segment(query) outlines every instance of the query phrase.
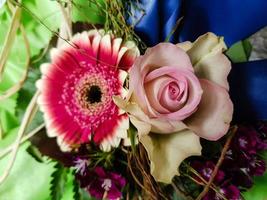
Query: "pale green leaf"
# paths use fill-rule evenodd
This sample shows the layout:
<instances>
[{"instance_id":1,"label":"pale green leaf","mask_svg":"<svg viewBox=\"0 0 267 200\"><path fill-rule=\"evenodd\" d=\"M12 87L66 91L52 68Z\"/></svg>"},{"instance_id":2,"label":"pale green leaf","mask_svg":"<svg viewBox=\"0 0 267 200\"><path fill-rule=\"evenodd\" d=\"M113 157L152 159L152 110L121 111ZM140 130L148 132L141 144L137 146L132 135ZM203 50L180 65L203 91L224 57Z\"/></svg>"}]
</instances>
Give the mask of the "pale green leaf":
<instances>
[{"instance_id":1,"label":"pale green leaf","mask_svg":"<svg viewBox=\"0 0 267 200\"><path fill-rule=\"evenodd\" d=\"M27 153L26 149L31 144L26 143L20 147L15 163L11 171L11 173L6 180L0 187L0 194L1 200L47 200L49 197L49 188L51 180L51 175L55 169L54 168L55 162L44 162L46 163L37 162L31 155ZM4 171L10 158L10 154L0 160L0 174L3 174Z\"/></svg>"},{"instance_id":2,"label":"pale green leaf","mask_svg":"<svg viewBox=\"0 0 267 200\"><path fill-rule=\"evenodd\" d=\"M170 134L158 134L150 133L139 138L140 142L144 145L151 163L150 167L151 169L151 173L155 180L160 182L167 183L171 183L172 178L176 175L179 175L178 168L184 159L191 156L196 155L201 155L201 151L200 138L190 130L184 130L179 132Z\"/></svg>"}]
</instances>

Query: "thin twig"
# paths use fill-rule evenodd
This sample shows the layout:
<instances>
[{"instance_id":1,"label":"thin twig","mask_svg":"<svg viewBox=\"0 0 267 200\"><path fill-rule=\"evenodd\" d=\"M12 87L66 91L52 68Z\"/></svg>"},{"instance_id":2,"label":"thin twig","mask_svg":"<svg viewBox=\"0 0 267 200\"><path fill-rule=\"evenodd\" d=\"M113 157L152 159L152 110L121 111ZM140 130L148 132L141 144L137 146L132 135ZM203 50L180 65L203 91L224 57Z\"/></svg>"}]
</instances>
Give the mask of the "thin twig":
<instances>
[{"instance_id":1,"label":"thin twig","mask_svg":"<svg viewBox=\"0 0 267 200\"><path fill-rule=\"evenodd\" d=\"M2 79L5 67L6 62L14 41L16 35L17 29L18 29L20 24L21 9L18 5L14 10L11 23L7 33L5 39L2 50L0 56L0 82Z\"/></svg>"},{"instance_id":2,"label":"thin twig","mask_svg":"<svg viewBox=\"0 0 267 200\"><path fill-rule=\"evenodd\" d=\"M39 132L39 131L45 127L45 124L44 123L42 124L27 134L21 139L20 144L22 144L32 137ZM0 158L1 158L5 156L11 152L13 148L14 144L11 145L6 148L1 152L0 153Z\"/></svg>"},{"instance_id":3,"label":"thin twig","mask_svg":"<svg viewBox=\"0 0 267 200\"><path fill-rule=\"evenodd\" d=\"M12 151L10 162L8 163L7 167L4 172L0 178L0 186L4 182L10 173L15 161L22 138L26 129L34 115L36 114L38 107L36 101L37 103L37 97L39 96L39 92L37 91L33 97L27 108L23 118L22 121L21 125L19 129L17 137L13 146Z\"/></svg>"},{"instance_id":4,"label":"thin twig","mask_svg":"<svg viewBox=\"0 0 267 200\"><path fill-rule=\"evenodd\" d=\"M72 37L72 24L71 19L69 15L69 13L66 9L66 8L64 8L62 4L58 2L59 6L61 10L64 21L65 27L67 31L69 39L70 38ZM68 7L67 5L67 9L68 9L69 5L67 2Z\"/></svg>"},{"instance_id":5,"label":"thin twig","mask_svg":"<svg viewBox=\"0 0 267 200\"><path fill-rule=\"evenodd\" d=\"M212 183L215 177L216 176L219 169L225 157L227 151L231 143L232 139L235 134L237 130L237 126L235 126L231 128L230 132L230 136L228 137L226 142L223 148L219 159L212 173L211 177L201 193L199 195L196 200L200 200L207 194Z\"/></svg>"},{"instance_id":6,"label":"thin twig","mask_svg":"<svg viewBox=\"0 0 267 200\"><path fill-rule=\"evenodd\" d=\"M149 196L150 194L152 199L156 199L154 195L144 187L144 186L138 179L134 173L132 169L132 166L130 162L132 155L130 152L128 155L128 167L132 176L135 181L145 192L149 193Z\"/></svg>"},{"instance_id":7,"label":"thin twig","mask_svg":"<svg viewBox=\"0 0 267 200\"><path fill-rule=\"evenodd\" d=\"M21 23L20 28L21 32L23 37L26 49L27 56L26 61L26 68L22 76L21 80L17 83L8 89L0 95L0 101L1 101L11 96L21 89L23 85L26 80L28 73L30 62L30 56L31 58L30 50L30 46L29 41L27 37L26 32L23 25Z\"/></svg>"},{"instance_id":8,"label":"thin twig","mask_svg":"<svg viewBox=\"0 0 267 200\"><path fill-rule=\"evenodd\" d=\"M0 140L3 139L3 130L2 125L0 120Z\"/></svg>"}]
</instances>

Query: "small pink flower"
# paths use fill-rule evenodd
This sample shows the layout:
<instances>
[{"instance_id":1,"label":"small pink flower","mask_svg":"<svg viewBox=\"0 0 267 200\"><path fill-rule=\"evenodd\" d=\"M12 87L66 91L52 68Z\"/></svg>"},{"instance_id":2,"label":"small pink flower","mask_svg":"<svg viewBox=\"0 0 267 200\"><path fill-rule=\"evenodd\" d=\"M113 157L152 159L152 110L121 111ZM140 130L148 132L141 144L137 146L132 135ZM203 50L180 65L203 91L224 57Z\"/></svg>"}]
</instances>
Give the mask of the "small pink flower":
<instances>
[{"instance_id":1,"label":"small pink flower","mask_svg":"<svg viewBox=\"0 0 267 200\"><path fill-rule=\"evenodd\" d=\"M139 52L134 43L130 42L122 43L122 38L116 38L110 34L104 34L102 30L94 30L80 34L76 34L71 40L72 46L67 44L57 49L51 50L51 63L41 65L42 79L36 84L41 93L38 102L42 111L43 111L48 135L56 138L62 150L69 150L77 145L88 142L92 136L96 143L102 144L103 150L109 150L111 146L118 146L120 139L127 136L127 131L129 124L128 117L124 114L120 114L119 109L114 103L112 99L114 95L124 96L124 91L123 84L127 75L126 71L130 68Z\"/></svg>"}]
</instances>

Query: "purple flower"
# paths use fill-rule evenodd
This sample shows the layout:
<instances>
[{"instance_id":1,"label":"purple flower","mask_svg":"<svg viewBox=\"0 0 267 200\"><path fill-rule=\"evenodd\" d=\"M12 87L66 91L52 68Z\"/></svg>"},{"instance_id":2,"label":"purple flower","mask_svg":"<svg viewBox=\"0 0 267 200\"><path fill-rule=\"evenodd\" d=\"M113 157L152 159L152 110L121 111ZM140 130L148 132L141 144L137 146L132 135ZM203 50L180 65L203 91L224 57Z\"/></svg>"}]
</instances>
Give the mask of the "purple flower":
<instances>
[{"instance_id":1,"label":"purple flower","mask_svg":"<svg viewBox=\"0 0 267 200\"><path fill-rule=\"evenodd\" d=\"M239 127L233 142L232 143L231 147L237 151L242 151L249 155L254 155L256 154L257 146L257 142L258 134L254 128L250 127L241 126Z\"/></svg>"},{"instance_id":2,"label":"purple flower","mask_svg":"<svg viewBox=\"0 0 267 200\"><path fill-rule=\"evenodd\" d=\"M240 192L238 188L236 186L232 185L228 185L221 187L219 191L221 193L219 194L217 193L212 190L211 189L203 199L204 200L221 200L223 199L221 195L222 195L226 198L232 200L237 200L241 199L240 196Z\"/></svg>"},{"instance_id":3,"label":"purple flower","mask_svg":"<svg viewBox=\"0 0 267 200\"><path fill-rule=\"evenodd\" d=\"M266 169L266 165L264 161L259 159L256 157L255 157L250 161L249 166L249 174L253 176L259 176L263 175Z\"/></svg>"},{"instance_id":4,"label":"purple flower","mask_svg":"<svg viewBox=\"0 0 267 200\"><path fill-rule=\"evenodd\" d=\"M257 148L259 151L263 150L267 150L267 125L265 123L261 122L260 122L256 125L256 129L257 127L259 137L257 139Z\"/></svg>"},{"instance_id":5,"label":"purple flower","mask_svg":"<svg viewBox=\"0 0 267 200\"><path fill-rule=\"evenodd\" d=\"M202 177L207 181L209 181L210 178L215 167L215 164L211 161L207 161L204 163L197 161L196 161L191 164L191 165L201 176ZM218 171L215 177L214 181L215 183L219 183L224 179L225 175L223 171L219 170ZM194 177L200 182L203 182L198 177Z\"/></svg>"},{"instance_id":6,"label":"purple flower","mask_svg":"<svg viewBox=\"0 0 267 200\"><path fill-rule=\"evenodd\" d=\"M73 167L76 173L81 174L79 175L85 176L90 163L89 159L78 157L72 162L74 163L74 167Z\"/></svg>"},{"instance_id":7,"label":"purple flower","mask_svg":"<svg viewBox=\"0 0 267 200\"><path fill-rule=\"evenodd\" d=\"M101 167L96 167L89 177L89 183L86 188L90 195L98 199L102 199L103 197L110 200L116 200L121 198L122 196L122 192L121 192L126 183L126 182L125 178L120 175L116 173L110 172L105 172L103 168Z\"/></svg>"}]
</instances>

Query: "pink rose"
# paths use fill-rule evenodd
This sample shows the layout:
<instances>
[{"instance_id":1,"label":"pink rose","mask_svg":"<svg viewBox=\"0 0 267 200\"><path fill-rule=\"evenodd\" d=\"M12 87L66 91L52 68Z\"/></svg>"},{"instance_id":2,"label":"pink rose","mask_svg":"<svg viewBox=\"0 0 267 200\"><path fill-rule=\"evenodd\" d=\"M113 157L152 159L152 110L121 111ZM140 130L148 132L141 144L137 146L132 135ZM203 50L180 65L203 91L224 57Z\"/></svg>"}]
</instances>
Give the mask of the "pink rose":
<instances>
[{"instance_id":1,"label":"pink rose","mask_svg":"<svg viewBox=\"0 0 267 200\"><path fill-rule=\"evenodd\" d=\"M198 55L202 52L192 52L199 48L196 43L202 43L201 38L194 44L186 43L176 45L169 43L161 43L147 50L144 55L138 58L130 72L130 91L132 91L132 98L140 107L146 116L152 120L151 127L151 132L162 133L172 133L184 129L189 129L199 136L209 140L216 140L225 135L228 129L232 118L233 106L228 94L228 89L227 76L230 70L230 63L226 57L222 53L222 51L217 51L216 56L221 64L208 67L200 63L201 60L206 62L208 57L214 60L214 55L200 55L198 61L192 54ZM187 52L180 47L186 47L193 46ZM210 33L202 38L214 36ZM215 44L205 44L213 46ZM207 48L205 45L201 48Z\"/></svg>"},{"instance_id":2,"label":"pink rose","mask_svg":"<svg viewBox=\"0 0 267 200\"><path fill-rule=\"evenodd\" d=\"M177 168L184 159L193 155L201 155L200 137L210 140L217 140L227 133L232 119L233 110L233 106L228 93L229 86L227 81L227 77L231 68L231 64L227 57L222 53L226 48L222 38L211 33L207 33L197 39L194 43L186 42L175 45L170 43L161 43L147 50L144 55L137 58L130 71L129 92L127 99L122 99L118 97L114 97L115 103L123 110L127 112L133 125L137 128L139 141L143 144L148 154L150 161L151 174L158 181L169 183L174 175L179 175Z\"/></svg>"}]
</instances>

